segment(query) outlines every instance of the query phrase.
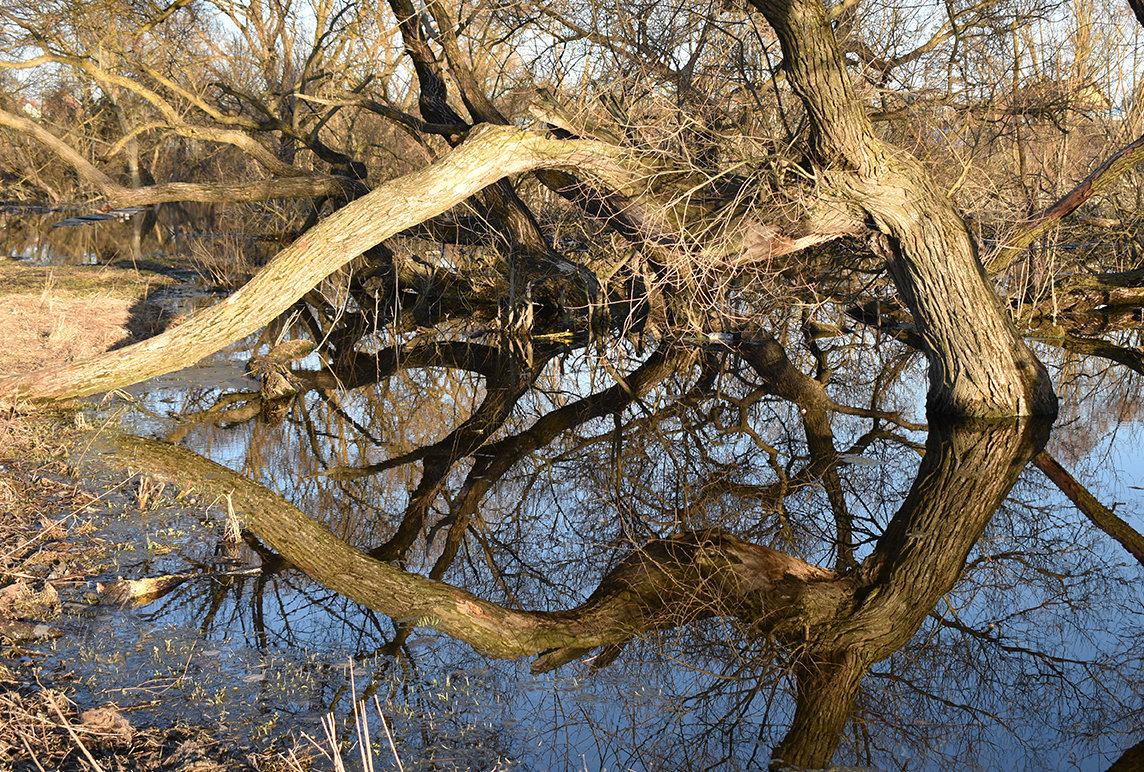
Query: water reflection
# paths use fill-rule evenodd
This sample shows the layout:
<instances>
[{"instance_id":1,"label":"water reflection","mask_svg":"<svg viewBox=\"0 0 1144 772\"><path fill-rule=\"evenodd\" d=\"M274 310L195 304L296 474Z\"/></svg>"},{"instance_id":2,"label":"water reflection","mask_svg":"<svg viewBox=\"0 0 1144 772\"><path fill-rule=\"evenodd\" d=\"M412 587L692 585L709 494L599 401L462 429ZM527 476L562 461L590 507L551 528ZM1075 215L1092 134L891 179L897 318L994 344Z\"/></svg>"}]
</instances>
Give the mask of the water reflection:
<instances>
[{"instance_id":1,"label":"water reflection","mask_svg":"<svg viewBox=\"0 0 1144 772\"><path fill-rule=\"evenodd\" d=\"M140 423L184 447L127 439L121 453L221 497L243 517L263 571L214 582L210 594L182 587L147 612L151 621L192 618L203 636L241 637L255 651L303 646L370 659L366 688L390 695L451 673L466 674L466 700L499 699L498 708L470 706L467 720L437 704L411 708L406 763L433 755L412 729L434 718L496 728L480 736L481 764L507 755L537 769L587 765L644 768L763 768L774 758L805 765L839 762L923 769L952 758L960 768L1100 767L1138 740L1141 654L1134 632L1141 610L1138 568L1114 541L1088 526L1038 469L1022 470L1046 442L1047 425L1028 422L918 426L911 376L920 363L909 351L875 338L794 345L759 329L714 340L665 342L651 351L624 343L601 353L573 336L499 339L477 320L425 329L365 330L338 338L316 317L305 325L273 329L252 344L261 356L261 378L227 388L196 388L169 378L139 394L152 413L178 416ZM530 657L535 672L558 668L555 680L530 679L514 665L494 665L472 648L500 657ZM276 352L275 341L306 335L327 344L300 359ZM181 553L213 570L234 548L208 543ZM1066 424L1058 445L1068 466L1086 453ZM240 376L250 350L226 354L209 366ZM335 676L301 714L338 701ZM268 394L265 372L278 375L290 389ZM1129 448L1140 430L1130 423L1119 427ZM1138 395L1138 381L1118 379L1123 394Z\"/></svg>"}]
</instances>

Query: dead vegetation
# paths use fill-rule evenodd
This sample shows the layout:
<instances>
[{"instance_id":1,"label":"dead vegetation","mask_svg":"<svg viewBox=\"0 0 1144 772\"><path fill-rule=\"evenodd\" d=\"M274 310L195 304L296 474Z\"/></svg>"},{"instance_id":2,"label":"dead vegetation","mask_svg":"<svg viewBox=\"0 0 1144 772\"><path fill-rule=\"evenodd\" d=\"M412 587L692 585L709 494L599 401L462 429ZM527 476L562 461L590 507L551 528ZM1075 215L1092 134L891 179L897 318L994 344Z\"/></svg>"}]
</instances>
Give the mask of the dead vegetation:
<instances>
[{"instance_id":1,"label":"dead vegetation","mask_svg":"<svg viewBox=\"0 0 1144 772\"><path fill-rule=\"evenodd\" d=\"M138 478L129 474L118 483L100 482L97 475L78 476L68 460L89 438L73 415L40 413L33 415L0 415L0 768L36 772L78 770L88 772L184 770L197 772L302 770L310 767L311 744L250 754L240 753L205 728L192 726L152 727L138 725L115 704L77 704L67 694L68 673L53 673L49 683L41 682L39 645L64 634L67 613L85 605L81 592L88 579L107 570L104 560L110 545L93 536L92 515L95 508L136 504L135 490L128 484Z\"/></svg>"},{"instance_id":2,"label":"dead vegetation","mask_svg":"<svg viewBox=\"0 0 1144 772\"><path fill-rule=\"evenodd\" d=\"M308 767L308 752L253 754L246 758L238 758L220 742L201 729L183 725L167 728L137 727L113 704L84 709L58 690L22 684L18 676L0 664L0 684L9 690L0 695L0 765L13 770L107 772L225 772L244 770L263 772L283 772Z\"/></svg>"},{"instance_id":3,"label":"dead vegetation","mask_svg":"<svg viewBox=\"0 0 1144 772\"><path fill-rule=\"evenodd\" d=\"M137 770L206 770L226 769L210 758L211 742L184 728L165 730L146 729L137 730L126 716L110 705L83 710L59 691L43 688L21 688L20 680L10 670L0 673L10 690L0 696L0 762L20 770Z\"/></svg>"},{"instance_id":4,"label":"dead vegetation","mask_svg":"<svg viewBox=\"0 0 1144 772\"><path fill-rule=\"evenodd\" d=\"M55 681L66 683L66 675L55 674L52 685L43 685L37 672L38 646L63 634L60 616L76 605L76 590L104 570L108 544L93 535L92 515L97 508L140 504L138 487L144 479L130 474L116 482L78 475L70 460L90 441L90 429L81 413L42 411L26 414L11 409L0 415L0 768L18 770L152 771L297 770L310 767L308 747L249 755L239 754L199 726L137 727L115 704L77 705ZM0 260L0 283L7 291L0 315L0 334L8 344L0 350L0 373L25 371L99 353L130 337L132 311L154 286L170 280L129 270L89 267L38 268Z\"/></svg>"},{"instance_id":5,"label":"dead vegetation","mask_svg":"<svg viewBox=\"0 0 1144 772\"><path fill-rule=\"evenodd\" d=\"M160 275L104 266L30 266L15 260L0 259L0 285L3 289L3 301L0 305L0 338L5 344L0 350L0 375L41 369L88 358L138 338L152 334L159 326L159 309L146 303L147 296L156 287L170 284L172 280Z\"/></svg>"}]
</instances>

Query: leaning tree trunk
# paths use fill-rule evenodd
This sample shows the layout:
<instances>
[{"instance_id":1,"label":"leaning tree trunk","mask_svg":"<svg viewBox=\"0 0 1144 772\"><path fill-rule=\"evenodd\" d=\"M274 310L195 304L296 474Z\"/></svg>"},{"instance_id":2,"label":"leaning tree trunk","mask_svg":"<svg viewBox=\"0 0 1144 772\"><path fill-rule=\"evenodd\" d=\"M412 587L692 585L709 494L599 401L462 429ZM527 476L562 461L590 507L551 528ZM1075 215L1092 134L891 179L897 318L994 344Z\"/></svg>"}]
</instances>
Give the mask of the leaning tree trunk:
<instances>
[{"instance_id":1,"label":"leaning tree trunk","mask_svg":"<svg viewBox=\"0 0 1144 772\"><path fill-rule=\"evenodd\" d=\"M806 108L812 131L811 150L813 160L822 166L823 187L839 195L842 203L860 211L882 237L883 250L896 285L913 315L930 363L929 412L970 416L1023 415L1055 415L1057 404L1047 372L1024 343L985 277L970 232L946 195L939 191L915 159L878 139L852 84L821 0L749 0L767 19L779 37L790 82Z\"/></svg>"},{"instance_id":2,"label":"leaning tree trunk","mask_svg":"<svg viewBox=\"0 0 1144 772\"><path fill-rule=\"evenodd\" d=\"M1042 447L1048 435L1049 422L1040 418L1026 421L949 422L933 425L927 439L926 451L909 494L860 568L837 582L850 581L855 605L838 613L808 636L796 667L798 693L791 727L774 752L774 757L797 767L820 768L829 765L852 711L862 678L871 666L900 650L915 634L943 596L957 584L971 549L1031 458ZM810 589L821 593L824 584Z\"/></svg>"},{"instance_id":3,"label":"leaning tree trunk","mask_svg":"<svg viewBox=\"0 0 1144 772\"><path fill-rule=\"evenodd\" d=\"M197 313L185 323L145 341L80 362L36 372L0 378L0 404L12 404L20 400L49 401L83 397L136 383L149 378L184 368L259 329L283 313L322 280L379 242L444 212L507 175L543 168L589 168L604 178L627 177L617 149L594 141L565 142L511 127L478 126L461 147L430 166L387 183L335 212L282 251L243 287L218 304Z\"/></svg>"},{"instance_id":4,"label":"leaning tree trunk","mask_svg":"<svg viewBox=\"0 0 1144 772\"><path fill-rule=\"evenodd\" d=\"M820 167L819 200L872 225L882 236L884 251L895 282L915 319L930 362L929 410L933 413L977 416L1055 414L1056 402L1046 371L1027 348L984 277L971 236L947 197L935 188L916 160L878 140L851 85L820 0L750 0L775 27L783 46L791 82L806 106L812 127L812 155ZM336 212L281 253L240 291L174 330L86 362L0 380L0 404L22 399L55 400L95 394L185 367L266 324L286 310L322 279L380 241L443 212L506 175L541 169L580 169L599 179L607 189L643 194L658 170L632 152L592 140L560 141L509 127L476 128L460 147L435 164L384 185ZM817 235L808 241L772 239L771 254L820 239Z\"/></svg>"}]
</instances>

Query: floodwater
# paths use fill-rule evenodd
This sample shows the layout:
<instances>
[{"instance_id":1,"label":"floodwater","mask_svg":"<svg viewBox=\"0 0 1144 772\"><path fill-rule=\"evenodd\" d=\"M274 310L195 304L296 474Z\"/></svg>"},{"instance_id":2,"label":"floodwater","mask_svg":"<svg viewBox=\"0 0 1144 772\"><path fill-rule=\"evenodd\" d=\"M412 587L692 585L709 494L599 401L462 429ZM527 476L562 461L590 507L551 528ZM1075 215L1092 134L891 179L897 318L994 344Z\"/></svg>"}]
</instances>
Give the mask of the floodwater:
<instances>
[{"instance_id":1,"label":"floodwater","mask_svg":"<svg viewBox=\"0 0 1144 772\"><path fill-rule=\"evenodd\" d=\"M839 572L879 556L901 569L876 590L904 597L902 645L869 666L834 762L874 769L1105 769L1144 737L1144 567L1028 460L1044 437L1032 428L924 428L924 361L888 336L860 330L807 342L793 322L749 343L778 345L803 373L815 374L814 348L830 369L824 391L841 409L827 410L832 454L807 442L814 411L785 399L734 343L719 339L586 341L573 336L526 340L497 336L487 319L452 317L430 327L361 329L346 343L337 313L323 308L240 343L193 368L135 386L102 408L137 435L177 443L275 492L340 539L405 571L435 578L511 609L562 611L582 604L620 560L657 538L714 528ZM155 504L106 519L102 536L127 544L106 579L178 576L186 580L150 603L126 610L100 605L73 620L46 664L75 672L77 697L131 706L133 720L208 722L255 750L292 731L322 738L321 718L332 711L349 742L353 697L366 697L376 764L394 764L386 729L405 769L764 769L790 727L800 696L794 676L799 647L741 619L718 615L640 633L597 670L598 649L542 675L531 674L529 658L495 659L436 629L431 620L388 616L347 599L265 552L226 539L225 521L242 503L173 485L155 493ZM1040 350L1062 397L1062 412L1046 442L1047 453L1137 533L1144 529L1144 425L1140 423L1141 376L1117 364L1047 348ZM267 401L249 363L282 339L319 342L319 350L278 368L299 389L295 396ZM1138 329L1117 333L1121 345L1140 346Z\"/></svg>"}]
</instances>

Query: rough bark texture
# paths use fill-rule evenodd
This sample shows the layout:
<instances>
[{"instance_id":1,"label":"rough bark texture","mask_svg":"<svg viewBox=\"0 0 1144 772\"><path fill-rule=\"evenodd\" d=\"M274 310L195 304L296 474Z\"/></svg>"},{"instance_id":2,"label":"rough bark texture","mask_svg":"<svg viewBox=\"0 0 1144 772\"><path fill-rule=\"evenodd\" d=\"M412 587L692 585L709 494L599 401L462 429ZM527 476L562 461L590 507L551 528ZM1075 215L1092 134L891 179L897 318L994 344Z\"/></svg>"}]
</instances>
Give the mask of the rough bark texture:
<instances>
[{"instance_id":1,"label":"rough bark texture","mask_svg":"<svg viewBox=\"0 0 1144 772\"><path fill-rule=\"evenodd\" d=\"M1022 341L984 276L969 232L942 191L935 190L917 161L877 140L852 85L820 0L753 1L775 28L783 45L789 77L811 116L813 158L819 165L819 198L808 192L808 209L827 208L835 220L867 222L883 235L883 253L903 298L913 315L930 364L929 412L970 416L1055 414L1056 400L1046 372ZM438 163L389 183L348 205L312 229L225 302L198 314L177 330L86 363L0 381L0 401L64 399L102 392L191 364L281 314L321 279L384 239L439 214L484 188L494 219L510 244L520 245L548 270L582 275L584 287L594 287L594 278L553 252L503 179L505 175L542 169L575 169L589 173L606 188L631 201L647 200L649 211L675 212L654 189L661 170L612 145L584 140L560 141L506 127L476 128L465 142ZM406 34L422 83L422 110L427 119L460 120L443 102L443 83L434 60L417 46L416 33ZM845 229L836 222L824 232L790 238L763 224L741 222L744 233L768 233L753 248L752 260L778 255L833 237ZM77 156L73 164L103 187L115 184ZM183 198L211 192L168 186L151 194ZM495 119L495 109L476 100L470 108ZM244 192L215 190L214 194L263 195L248 183ZM328 184L307 178L299 186Z\"/></svg>"},{"instance_id":2,"label":"rough bark texture","mask_svg":"<svg viewBox=\"0 0 1144 772\"><path fill-rule=\"evenodd\" d=\"M827 767L855 708L855 703L861 684L870 664L855 653L845 652L834 661L821 658L811 660L805 659L796 665L797 706L792 724L783 740L773 753L772 768L818 768Z\"/></svg>"},{"instance_id":3,"label":"rough bark texture","mask_svg":"<svg viewBox=\"0 0 1144 772\"><path fill-rule=\"evenodd\" d=\"M883 250L896 285L914 316L930 365L929 413L959 416L1056 415L1056 400L1046 370L1024 344L985 277L971 235L945 194L935 189L920 165L909 155L878 140L852 84L821 0L749 0L767 19L778 35L784 54L784 67L810 118L812 158L821 165L822 185L865 214L876 230L886 237Z\"/></svg>"},{"instance_id":4,"label":"rough bark texture","mask_svg":"<svg viewBox=\"0 0 1144 772\"><path fill-rule=\"evenodd\" d=\"M594 142L564 142L514 128L479 126L460 148L433 165L390 182L335 212L274 258L248 284L218 304L195 314L189 321L149 340L62 368L0 379L0 403L26 399L41 401L76 398L106 391L189 366L239 338L254 332L287 310L324 278L382 240L445 211L504 176L543 167L587 167L604 176L624 175L621 163L613 161L616 149Z\"/></svg>"}]
</instances>

